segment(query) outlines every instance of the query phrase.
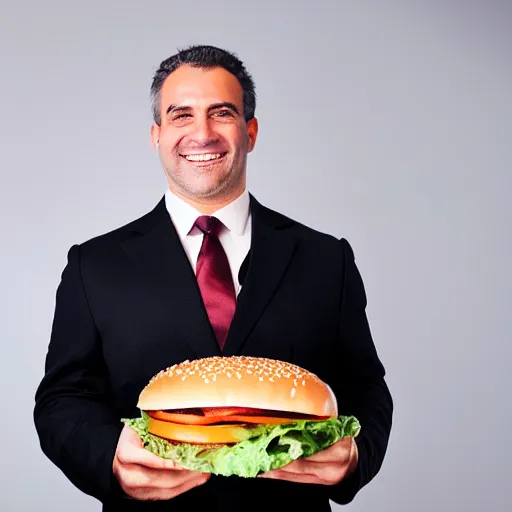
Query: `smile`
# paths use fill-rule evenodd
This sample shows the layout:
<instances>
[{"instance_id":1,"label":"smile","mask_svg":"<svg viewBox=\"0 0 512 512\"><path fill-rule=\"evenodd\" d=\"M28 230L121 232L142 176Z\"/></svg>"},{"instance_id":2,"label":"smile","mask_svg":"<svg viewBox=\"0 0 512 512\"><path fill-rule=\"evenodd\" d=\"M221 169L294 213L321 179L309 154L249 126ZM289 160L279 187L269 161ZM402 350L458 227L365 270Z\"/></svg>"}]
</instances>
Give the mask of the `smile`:
<instances>
[{"instance_id":1,"label":"smile","mask_svg":"<svg viewBox=\"0 0 512 512\"><path fill-rule=\"evenodd\" d=\"M216 160L220 159L226 155L226 153L207 153L207 154L185 155L180 155L183 157L187 160L189 161L196 162L202 162Z\"/></svg>"}]
</instances>

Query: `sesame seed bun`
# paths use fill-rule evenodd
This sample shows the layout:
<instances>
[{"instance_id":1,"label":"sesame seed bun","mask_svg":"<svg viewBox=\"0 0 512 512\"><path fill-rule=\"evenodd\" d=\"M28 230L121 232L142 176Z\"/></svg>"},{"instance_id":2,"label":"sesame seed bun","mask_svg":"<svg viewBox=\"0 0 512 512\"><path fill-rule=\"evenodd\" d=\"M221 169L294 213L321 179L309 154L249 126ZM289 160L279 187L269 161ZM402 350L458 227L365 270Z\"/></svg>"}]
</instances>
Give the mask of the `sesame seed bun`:
<instances>
[{"instance_id":1,"label":"sesame seed bun","mask_svg":"<svg viewBox=\"0 0 512 512\"><path fill-rule=\"evenodd\" d=\"M298 366L285 362L264 358L240 356L213 357L190 361L186 361L163 370L153 377L140 394L138 404L139 409L147 411L156 411L193 408L220 407L244 407L296 413L326 417L336 417L338 412L336 399L330 387L314 374Z\"/></svg>"}]
</instances>

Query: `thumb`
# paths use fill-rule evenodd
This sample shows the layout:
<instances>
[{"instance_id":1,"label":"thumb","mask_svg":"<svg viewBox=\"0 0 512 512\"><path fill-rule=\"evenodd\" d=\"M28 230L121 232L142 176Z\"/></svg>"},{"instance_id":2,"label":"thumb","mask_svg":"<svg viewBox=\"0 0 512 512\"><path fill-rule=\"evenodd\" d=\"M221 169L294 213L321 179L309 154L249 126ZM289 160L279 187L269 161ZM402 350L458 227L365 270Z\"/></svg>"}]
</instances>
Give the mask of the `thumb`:
<instances>
[{"instance_id":1,"label":"thumb","mask_svg":"<svg viewBox=\"0 0 512 512\"><path fill-rule=\"evenodd\" d=\"M141 438L137 431L132 427L126 424L125 424L121 433L120 437L123 439L124 443L134 446L140 447L144 446Z\"/></svg>"},{"instance_id":2,"label":"thumb","mask_svg":"<svg viewBox=\"0 0 512 512\"><path fill-rule=\"evenodd\" d=\"M170 459L166 459L146 449L139 434L130 425L125 425L120 435L119 444L121 447L118 456L124 464L137 464L156 469L183 469L180 465Z\"/></svg>"}]
</instances>

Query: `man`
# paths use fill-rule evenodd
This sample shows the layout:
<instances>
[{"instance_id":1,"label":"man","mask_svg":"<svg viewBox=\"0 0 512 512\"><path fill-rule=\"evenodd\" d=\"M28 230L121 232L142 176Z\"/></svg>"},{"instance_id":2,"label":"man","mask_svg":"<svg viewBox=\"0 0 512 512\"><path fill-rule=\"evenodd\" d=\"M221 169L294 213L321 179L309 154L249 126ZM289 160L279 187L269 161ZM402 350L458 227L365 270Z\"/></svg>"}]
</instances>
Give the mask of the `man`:
<instances>
[{"instance_id":1,"label":"man","mask_svg":"<svg viewBox=\"0 0 512 512\"><path fill-rule=\"evenodd\" d=\"M329 500L346 504L380 471L390 434L393 405L367 322L365 290L349 243L313 230L261 205L246 189L247 154L254 149L258 133L253 80L236 56L215 47L191 47L164 61L156 73L152 87L154 115L151 137L154 148L158 150L169 188L153 210L125 226L71 248L59 287L44 377L36 393L35 422L43 451L77 488L101 501L105 511L132 510L293 510L330 511ZM136 433L119 419L138 415L137 397L150 378L163 368L184 360L223 354L260 356L289 361L313 371L333 388L342 414L354 414L363 426L358 439L345 439L320 453L254 479L224 478L184 470L144 449Z\"/></svg>"}]
</instances>

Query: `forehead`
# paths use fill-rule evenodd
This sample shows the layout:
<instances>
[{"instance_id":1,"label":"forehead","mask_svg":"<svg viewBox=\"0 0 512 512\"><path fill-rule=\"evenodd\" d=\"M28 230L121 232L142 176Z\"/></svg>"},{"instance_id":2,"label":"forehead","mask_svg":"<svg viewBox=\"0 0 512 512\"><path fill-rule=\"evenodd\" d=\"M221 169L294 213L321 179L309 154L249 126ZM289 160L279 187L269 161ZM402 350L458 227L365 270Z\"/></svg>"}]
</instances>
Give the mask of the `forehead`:
<instances>
[{"instance_id":1,"label":"forehead","mask_svg":"<svg viewBox=\"0 0 512 512\"><path fill-rule=\"evenodd\" d=\"M231 102L240 107L241 111L243 107L243 90L236 77L224 69L219 67L209 69L197 68L184 64L168 76L163 85L161 92L161 109L166 109L169 104L197 106L221 102Z\"/></svg>"}]
</instances>

